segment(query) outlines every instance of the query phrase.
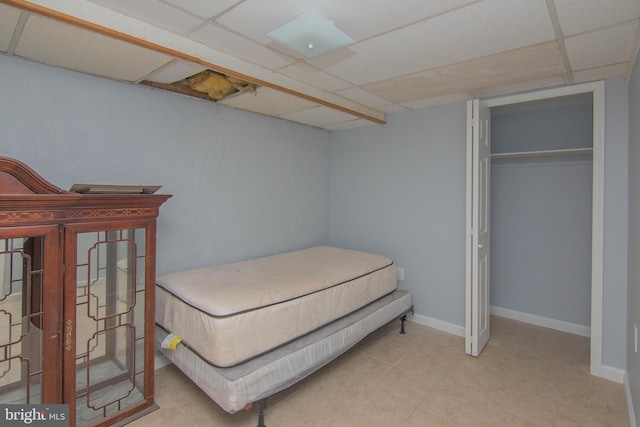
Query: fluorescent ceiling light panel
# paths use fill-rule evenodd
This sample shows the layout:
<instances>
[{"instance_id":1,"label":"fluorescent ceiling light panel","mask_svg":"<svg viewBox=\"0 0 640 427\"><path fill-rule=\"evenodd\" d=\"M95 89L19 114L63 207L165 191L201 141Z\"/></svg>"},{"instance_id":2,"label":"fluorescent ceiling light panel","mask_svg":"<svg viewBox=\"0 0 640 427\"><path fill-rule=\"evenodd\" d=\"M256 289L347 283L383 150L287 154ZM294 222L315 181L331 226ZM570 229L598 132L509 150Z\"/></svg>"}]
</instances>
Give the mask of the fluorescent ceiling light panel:
<instances>
[{"instance_id":1,"label":"fluorescent ceiling light panel","mask_svg":"<svg viewBox=\"0 0 640 427\"><path fill-rule=\"evenodd\" d=\"M290 22L275 30L267 34L267 36L277 41L302 55L307 58L314 58L329 52L354 43L355 41L335 26L332 21L328 20L313 8Z\"/></svg>"}]
</instances>

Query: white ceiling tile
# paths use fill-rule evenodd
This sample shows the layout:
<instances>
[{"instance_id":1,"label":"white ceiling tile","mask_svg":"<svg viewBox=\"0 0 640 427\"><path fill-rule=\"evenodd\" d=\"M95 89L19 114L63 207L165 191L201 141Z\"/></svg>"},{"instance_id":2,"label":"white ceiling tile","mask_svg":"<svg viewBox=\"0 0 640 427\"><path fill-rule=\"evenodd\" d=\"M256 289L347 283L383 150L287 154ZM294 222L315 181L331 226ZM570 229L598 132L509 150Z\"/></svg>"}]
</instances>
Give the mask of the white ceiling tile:
<instances>
[{"instance_id":1,"label":"white ceiling tile","mask_svg":"<svg viewBox=\"0 0 640 427\"><path fill-rule=\"evenodd\" d=\"M0 52L7 52L13 37L13 34L19 19L21 11L12 7L0 4Z\"/></svg>"},{"instance_id":2,"label":"white ceiling tile","mask_svg":"<svg viewBox=\"0 0 640 427\"><path fill-rule=\"evenodd\" d=\"M401 104L402 106L412 110L427 108L440 105L453 104L451 103L463 102L474 98L467 92L462 93L458 93L450 94L423 99L410 102L406 102Z\"/></svg>"},{"instance_id":3,"label":"white ceiling tile","mask_svg":"<svg viewBox=\"0 0 640 427\"><path fill-rule=\"evenodd\" d=\"M174 60L169 63L143 77L146 80L158 83L169 84L182 80L208 68L198 64L180 60Z\"/></svg>"},{"instance_id":4,"label":"white ceiling tile","mask_svg":"<svg viewBox=\"0 0 640 427\"><path fill-rule=\"evenodd\" d=\"M358 119L354 120L324 125L323 128L328 130L335 131L352 129L365 127L370 126L375 126L380 125L368 120L362 119Z\"/></svg>"},{"instance_id":5,"label":"white ceiling tile","mask_svg":"<svg viewBox=\"0 0 640 427\"><path fill-rule=\"evenodd\" d=\"M210 47L237 57L242 58L248 62L255 63L271 69L276 69L287 65L293 61L293 59L277 53L238 34L232 33L221 27L213 23L210 23L198 29L191 34L190 37L205 44Z\"/></svg>"},{"instance_id":6,"label":"white ceiling tile","mask_svg":"<svg viewBox=\"0 0 640 427\"><path fill-rule=\"evenodd\" d=\"M245 0L236 7L216 19L216 22L236 32L241 33L261 44L265 45L273 41L266 34L280 27L310 9L315 7L314 2L310 0L304 0L293 2L286 0L270 0L267 8L263 0L254 1L250 0ZM330 19L332 17L324 15Z\"/></svg>"},{"instance_id":7,"label":"white ceiling tile","mask_svg":"<svg viewBox=\"0 0 640 427\"><path fill-rule=\"evenodd\" d=\"M324 90L334 91L346 88L351 86L350 84L342 80L341 80L303 62L296 62L296 63L282 68L278 70L281 73Z\"/></svg>"},{"instance_id":8,"label":"white ceiling tile","mask_svg":"<svg viewBox=\"0 0 640 427\"><path fill-rule=\"evenodd\" d=\"M373 83L363 86L366 90L392 101L405 104L411 101L437 96L519 82L531 79L538 79L565 74L565 70L563 61L556 43L551 42L460 63L402 77Z\"/></svg>"},{"instance_id":9,"label":"white ceiling tile","mask_svg":"<svg viewBox=\"0 0 640 427\"><path fill-rule=\"evenodd\" d=\"M470 91L474 98L479 98L479 99L524 92L541 89L564 86L566 83L564 76L556 76L538 80L537 80L514 83L512 84L502 85L486 88L475 89Z\"/></svg>"},{"instance_id":10,"label":"white ceiling tile","mask_svg":"<svg viewBox=\"0 0 640 427\"><path fill-rule=\"evenodd\" d=\"M321 127L327 124L336 123L347 121L354 120L354 116L345 112L324 106L320 106L313 108L301 111L285 114L278 116L284 119L306 124L313 126Z\"/></svg>"},{"instance_id":11,"label":"white ceiling tile","mask_svg":"<svg viewBox=\"0 0 640 427\"><path fill-rule=\"evenodd\" d=\"M399 26L403 26L430 17L475 1L477 0L403 0L401 4L389 1L378 1L373 6L371 0L352 0L348 1L322 0L301 0L293 2L289 0L269 0L267 8L263 0L246 0L235 8L217 19L216 21L234 30L242 33L263 44L267 44L270 40L266 34L285 24L305 12L313 8L317 10L328 19L332 20L338 28L356 40L362 40L391 30Z\"/></svg>"},{"instance_id":12,"label":"white ceiling tile","mask_svg":"<svg viewBox=\"0 0 640 427\"><path fill-rule=\"evenodd\" d=\"M371 107L375 107L388 104L389 100L376 95L369 92L364 89L357 87L353 87L343 90L337 91L337 94L345 97L357 102Z\"/></svg>"},{"instance_id":13,"label":"white ceiling tile","mask_svg":"<svg viewBox=\"0 0 640 427\"><path fill-rule=\"evenodd\" d=\"M416 22L460 7L477 0L434 0L430 1L418 0L404 0L400 3L391 1L377 2L373 8L370 0L352 0L348 2L338 2L330 0L323 1L321 10L334 20L336 25L356 40L363 40L395 29L404 26L408 23Z\"/></svg>"},{"instance_id":14,"label":"white ceiling tile","mask_svg":"<svg viewBox=\"0 0 640 427\"><path fill-rule=\"evenodd\" d=\"M555 0L555 3L559 21L564 37L608 26L614 25L636 19L640 19L640 1L636 0L616 0L612 1L594 0Z\"/></svg>"},{"instance_id":15,"label":"white ceiling tile","mask_svg":"<svg viewBox=\"0 0 640 427\"><path fill-rule=\"evenodd\" d=\"M509 2L498 0L485 0L465 7L351 46L356 55L326 70L332 74L358 85L408 74L443 66L556 39L555 34L549 19L546 3L541 1Z\"/></svg>"},{"instance_id":16,"label":"white ceiling tile","mask_svg":"<svg viewBox=\"0 0 640 427\"><path fill-rule=\"evenodd\" d=\"M306 60L305 62L319 69L323 70L335 65L343 62L354 56L356 53L347 47L345 47L328 53L319 57Z\"/></svg>"},{"instance_id":17,"label":"white ceiling tile","mask_svg":"<svg viewBox=\"0 0 640 427\"><path fill-rule=\"evenodd\" d=\"M410 110L407 108L402 106L402 105L393 103L395 104L389 104L381 106L378 106L375 108L387 114L392 114Z\"/></svg>"},{"instance_id":18,"label":"white ceiling tile","mask_svg":"<svg viewBox=\"0 0 640 427\"><path fill-rule=\"evenodd\" d=\"M234 96L218 101L219 104L269 115L279 116L316 107L318 104L299 97L280 91L266 87L258 87L255 95L247 93L238 96Z\"/></svg>"},{"instance_id":19,"label":"white ceiling tile","mask_svg":"<svg viewBox=\"0 0 640 427\"><path fill-rule=\"evenodd\" d=\"M208 19L215 16L241 2L241 0L217 0L213 1L191 0L164 0L164 1L200 17Z\"/></svg>"},{"instance_id":20,"label":"white ceiling tile","mask_svg":"<svg viewBox=\"0 0 640 427\"><path fill-rule=\"evenodd\" d=\"M623 63L624 64L618 64L595 68L590 69L581 71L574 72L574 79L576 83L581 83L602 80L609 78L621 77L625 75L627 65Z\"/></svg>"},{"instance_id":21,"label":"white ceiling tile","mask_svg":"<svg viewBox=\"0 0 640 427\"><path fill-rule=\"evenodd\" d=\"M565 43L568 56L572 69L575 71L605 66L611 64L623 63L629 61L636 33L638 30L638 21L634 21L629 23L601 30L566 38Z\"/></svg>"},{"instance_id":22,"label":"white ceiling tile","mask_svg":"<svg viewBox=\"0 0 640 427\"><path fill-rule=\"evenodd\" d=\"M161 2L157 0L137 0L133 1L111 0L89 0L113 10L121 12L127 15L148 23L182 34L196 27L201 24L202 20L194 16L172 6Z\"/></svg>"},{"instance_id":23,"label":"white ceiling tile","mask_svg":"<svg viewBox=\"0 0 640 427\"><path fill-rule=\"evenodd\" d=\"M64 24L36 15L31 14L27 20L14 54L18 56L55 66L119 80L137 81L150 72L169 62L172 57L140 47L87 30Z\"/></svg>"}]
</instances>

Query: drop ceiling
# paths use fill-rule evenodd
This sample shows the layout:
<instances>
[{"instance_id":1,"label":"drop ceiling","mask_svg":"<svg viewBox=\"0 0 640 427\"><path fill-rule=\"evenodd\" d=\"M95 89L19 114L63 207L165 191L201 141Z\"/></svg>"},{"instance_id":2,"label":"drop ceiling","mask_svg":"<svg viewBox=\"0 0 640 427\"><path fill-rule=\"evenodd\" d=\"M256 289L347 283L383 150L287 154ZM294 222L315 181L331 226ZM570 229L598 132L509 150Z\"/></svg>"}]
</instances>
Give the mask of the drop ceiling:
<instances>
[{"instance_id":1,"label":"drop ceiling","mask_svg":"<svg viewBox=\"0 0 640 427\"><path fill-rule=\"evenodd\" d=\"M225 98L217 103L330 130L348 129L384 123L388 114L448 103L611 78L629 76L640 47L640 0L405 0L393 3L387 0L139 0L133 1L111 0L0 0L0 53L120 81L157 86L183 84L186 78L206 69L248 80L259 85L256 94L246 93ZM314 8L356 42L310 60L269 38L267 34Z\"/></svg>"}]
</instances>

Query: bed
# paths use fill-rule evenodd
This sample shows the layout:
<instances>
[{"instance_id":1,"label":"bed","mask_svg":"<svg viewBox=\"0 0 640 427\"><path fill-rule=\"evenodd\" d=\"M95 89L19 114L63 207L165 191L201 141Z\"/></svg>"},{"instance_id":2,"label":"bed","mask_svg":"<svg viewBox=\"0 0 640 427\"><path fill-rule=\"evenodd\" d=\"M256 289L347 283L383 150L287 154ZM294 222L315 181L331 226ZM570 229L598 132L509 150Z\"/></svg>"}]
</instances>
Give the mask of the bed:
<instances>
[{"instance_id":1,"label":"bed","mask_svg":"<svg viewBox=\"0 0 640 427\"><path fill-rule=\"evenodd\" d=\"M397 289L396 269L392 260L380 255L326 246L317 247L239 262L178 272L158 277L156 292L156 341L164 355L171 361L227 412L233 413L257 402L261 403L259 426L263 424L263 405L267 397L290 386L331 361L376 330L396 319L402 319L400 331L404 332L404 318L413 308L410 292Z\"/></svg>"}]
</instances>

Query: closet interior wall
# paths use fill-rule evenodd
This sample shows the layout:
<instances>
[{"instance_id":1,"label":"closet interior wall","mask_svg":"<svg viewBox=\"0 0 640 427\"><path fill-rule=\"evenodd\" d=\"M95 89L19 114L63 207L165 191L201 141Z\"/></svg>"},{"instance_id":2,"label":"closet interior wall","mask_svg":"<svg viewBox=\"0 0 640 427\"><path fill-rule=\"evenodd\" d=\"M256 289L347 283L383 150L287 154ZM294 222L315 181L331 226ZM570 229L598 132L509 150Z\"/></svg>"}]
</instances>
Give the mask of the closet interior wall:
<instances>
[{"instance_id":1,"label":"closet interior wall","mask_svg":"<svg viewBox=\"0 0 640 427\"><path fill-rule=\"evenodd\" d=\"M492 108L491 125L492 155L491 180L491 298L492 312L516 318L539 317L549 321L574 325L577 330L589 331L591 315L591 269L593 113L591 93Z\"/></svg>"}]
</instances>

